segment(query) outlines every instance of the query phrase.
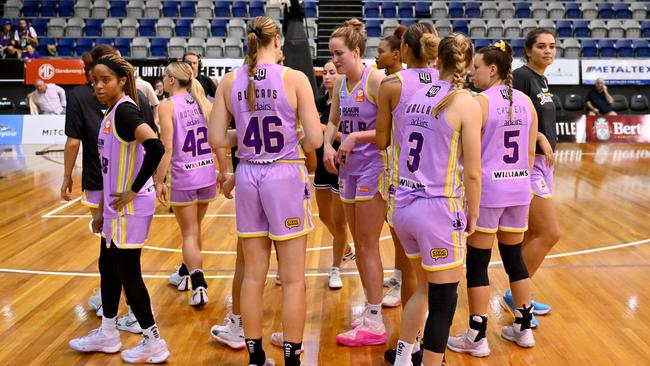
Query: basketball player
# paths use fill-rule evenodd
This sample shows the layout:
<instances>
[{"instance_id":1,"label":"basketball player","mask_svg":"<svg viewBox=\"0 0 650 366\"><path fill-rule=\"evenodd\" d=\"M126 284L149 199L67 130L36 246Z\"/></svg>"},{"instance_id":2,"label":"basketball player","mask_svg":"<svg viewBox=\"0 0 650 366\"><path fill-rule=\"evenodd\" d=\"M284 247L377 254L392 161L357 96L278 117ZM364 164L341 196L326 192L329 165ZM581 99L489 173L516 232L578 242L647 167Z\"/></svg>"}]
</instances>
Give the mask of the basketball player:
<instances>
[{"instance_id":1,"label":"basketball player","mask_svg":"<svg viewBox=\"0 0 650 366\"><path fill-rule=\"evenodd\" d=\"M305 317L305 288L304 275L306 234L313 230L309 205L310 191L303 150L310 152L322 144L322 135L310 82L303 73L277 65L281 48L280 31L272 19L265 17L257 17L250 21L247 30L248 52L245 65L227 74L219 85L210 121L209 134L211 145L222 148L238 145L237 155L241 160L236 171L236 191L237 231L242 240L242 249L244 256L244 278L241 291L241 310L250 366L270 365L262 346L262 331L263 317L262 296L273 239L276 243L283 286L283 309L284 355L285 365L300 365L300 353ZM299 141L297 128L299 118L305 136ZM228 131L231 117L235 117L236 131Z\"/></svg>"},{"instance_id":2,"label":"basketball player","mask_svg":"<svg viewBox=\"0 0 650 366\"><path fill-rule=\"evenodd\" d=\"M396 264L401 261L400 267L404 273L404 284L401 288L404 304L410 299L417 286L415 273L393 228L393 220L395 197L395 189L399 184L398 162L401 136L396 135L395 123L403 123L404 114L409 98L420 88L432 85L438 78L438 71L428 66L432 59L437 58L437 46L439 39L436 31L430 23L415 23L406 28L400 38L400 48L401 60L407 64L407 69L399 71L385 79L380 88L380 96L377 127L377 143L380 148L390 147L388 151L388 158L389 164L386 176L387 181L384 186L388 192L387 197L388 208L387 217L395 245ZM423 356L417 340L413 350L413 363L419 365ZM395 350L388 350L385 354L385 360L392 364L395 360ZM384 299L384 305L391 292L390 288ZM396 295L399 300L399 287Z\"/></svg>"},{"instance_id":3,"label":"basketball player","mask_svg":"<svg viewBox=\"0 0 650 366\"><path fill-rule=\"evenodd\" d=\"M121 343L116 321L122 285L131 307L142 329L143 339L139 346L122 351L122 360L132 363L163 363L170 355L165 341L161 338L151 310L150 299L141 274L140 259L142 248L147 237L155 209L155 193L151 177L164 153L164 148L156 133L154 124L145 122L138 106L133 100L137 96L132 66L118 55L106 55L95 62L93 69L93 87L98 100L109 107L100 127L98 142L103 181L102 202L92 224L94 232L103 232L108 244L102 247L99 261L103 307L102 325L87 336L71 340L69 344L76 351L114 353L120 351Z\"/></svg>"},{"instance_id":4,"label":"basketball player","mask_svg":"<svg viewBox=\"0 0 650 366\"><path fill-rule=\"evenodd\" d=\"M480 142L481 108L468 91L463 90L467 73L467 66L472 62L472 41L464 34L452 33L441 40L438 49L437 67L440 76L438 80L419 89L409 98L401 118L394 120L394 135L399 144L399 179L395 198L394 227L417 275L419 287L407 303L403 311L395 365L411 365L417 335L425 321L428 301L428 316L425 327L423 365L429 366L442 364L450 327L456 307L458 283L462 274L466 236L475 230L481 191ZM438 38L429 33L422 36L423 55L434 56ZM387 126L390 114L387 103L380 101L380 122ZM388 80L384 85L394 84L395 88L383 88L388 93L380 92L382 99L400 90L400 83ZM464 210L464 198L467 203L467 211Z\"/></svg>"},{"instance_id":5,"label":"basketball player","mask_svg":"<svg viewBox=\"0 0 650 366\"><path fill-rule=\"evenodd\" d=\"M64 155L64 177L61 189L61 197L68 202L71 198L72 180L72 173L80 145L83 145L82 174L82 187L83 191L81 203L89 208L91 212L98 209L102 190L101 168L97 145L97 138L100 126L106 106L101 105L95 96L91 83L91 71L94 61L107 54L115 54L117 50L108 45L99 45L82 56L88 83L72 89L68 95L65 132L67 137ZM127 313L117 318L118 329L135 333L141 333L142 331L129 306ZM93 295L88 298L89 305L95 310L98 317L102 317L102 301L99 289L95 289ZM155 121L146 97L138 91L138 96L145 121ZM100 247L105 245L105 238L102 237Z\"/></svg>"},{"instance_id":6,"label":"basketball player","mask_svg":"<svg viewBox=\"0 0 650 366\"><path fill-rule=\"evenodd\" d=\"M160 108L160 135L166 150L155 178L157 196L160 202L174 207L173 211L179 224L183 238L183 263L175 274L179 276L187 287L187 278L191 278L192 294L189 305L196 306L204 305L208 301L207 284L204 277L201 254L202 243L201 236L201 223L207 211L208 205L217 195L216 176L212 153L207 141L207 122L211 108L200 84L193 76L191 67L184 62L173 62L166 67L163 82L165 90L171 97L162 102ZM164 183L170 164L171 168L168 177L169 192Z\"/></svg>"},{"instance_id":7,"label":"basketball player","mask_svg":"<svg viewBox=\"0 0 650 366\"><path fill-rule=\"evenodd\" d=\"M554 166L554 153L557 141L555 125L556 119L556 109L548 85L548 80L544 75L546 68L552 64L556 55L556 41L555 34L550 30L538 28L529 32L526 38L524 58L527 64L513 71L513 88L521 91L531 99L538 117L538 129L536 155L531 174L531 180L533 196L530 206L528 228L525 234L522 247L524 260L529 274L532 278L551 249L558 241L560 236L560 229L552 197ZM550 306L532 300L533 314L538 315L548 314L551 310ZM515 304L510 289L504 295L503 299L512 312L519 304ZM537 326L537 319L533 317L533 327Z\"/></svg>"},{"instance_id":8,"label":"basketball player","mask_svg":"<svg viewBox=\"0 0 650 366\"><path fill-rule=\"evenodd\" d=\"M503 263L509 278L516 305L514 324L502 328L502 337L524 347L532 347L535 343L531 328L530 281L522 255L521 246L527 226L528 213L530 202L530 170L534 163L537 134L537 118L531 100L520 91L512 89L512 48L507 42L500 41L478 51L474 59L473 82L475 87L484 91L475 97L481 106L483 119L482 144L482 190L479 216L475 233L468 238L466 271L470 315L468 332L458 337L449 337L448 344L449 349L479 357L486 357L490 352L486 336L489 293L488 267L491 257L491 250L496 235Z\"/></svg>"},{"instance_id":9,"label":"basketball player","mask_svg":"<svg viewBox=\"0 0 650 366\"><path fill-rule=\"evenodd\" d=\"M346 222L342 204L339 196L338 175L328 172L323 161L323 148L316 149L317 161L317 166L314 179L314 184L316 200L319 210L319 218L333 236L333 261L329 273L329 281L328 285L330 289L341 289L343 285L340 275L340 268L344 264L356 258L353 247L348 245L347 240ZM317 103L321 123L324 131L329 119L335 79L339 76L333 62L329 60L323 67L323 82L325 93ZM338 148L339 142L335 141L332 146ZM336 138L340 140L339 133Z\"/></svg>"},{"instance_id":10,"label":"basketball player","mask_svg":"<svg viewBox=\"0 0 650 366\"><path fill-rule=\"evenodd\" d=\"M324 161L325 167L332 173L339 173L339 188L345 214L355 245L357 253L356 262L367 298L367 303L361 316L352 321L352 329L337 335L337 343L348 346L360 346L384 344L388 339L381 312L383 270L379 250L379 236L382 228L386 210L386 204L379 191L379 178L384 170L384 155L375 144L375 124L377 108L376 103L379 85L384 75L373 68L364 66L361 60L366 46L366 34L363 23L357 19L350 19L332 33L329 46L337 72L346 76L336 80L333 91L330 119L325 132ZM332 145L340 125L342 129L342 142L337 152ZM335 163L340 163L340 172L336 169Z\"/></svg>"}]
</instances>

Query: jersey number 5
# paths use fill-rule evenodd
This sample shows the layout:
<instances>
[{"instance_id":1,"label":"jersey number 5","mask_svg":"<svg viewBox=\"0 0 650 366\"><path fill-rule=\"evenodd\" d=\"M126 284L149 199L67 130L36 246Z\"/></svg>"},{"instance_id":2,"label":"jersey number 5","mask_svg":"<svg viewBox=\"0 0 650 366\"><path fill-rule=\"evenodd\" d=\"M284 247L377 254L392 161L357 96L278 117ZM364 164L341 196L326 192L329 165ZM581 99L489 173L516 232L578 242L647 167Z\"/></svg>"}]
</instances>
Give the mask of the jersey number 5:
<instances>
[{"instance_id":1,"label":"jersey number 5","mask_svg":"<svg viewBox=\"0 0 650 366\"><path fill-rule=\"evenodd\" d=\"M507 164L513 164L519 161L519 145L517 139L519 137L520 131L518 130L510 130L508 131L504 131L504 147L507 149L512 149L511 154L507 154L503 156L503 161Z\"/></svg>"}]
</instances>

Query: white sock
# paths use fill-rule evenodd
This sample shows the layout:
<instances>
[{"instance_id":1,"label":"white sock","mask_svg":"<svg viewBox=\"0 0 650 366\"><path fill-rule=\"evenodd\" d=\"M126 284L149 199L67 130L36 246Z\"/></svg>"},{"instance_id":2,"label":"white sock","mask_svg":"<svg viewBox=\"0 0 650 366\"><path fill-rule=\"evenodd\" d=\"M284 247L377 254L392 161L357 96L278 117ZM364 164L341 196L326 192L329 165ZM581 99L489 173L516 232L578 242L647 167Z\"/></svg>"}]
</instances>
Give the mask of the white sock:
<instances>
[{"instance_id":1,"label":"white sock","mask_svg":"<svg viewBox=\"0 0 650 366\"><path fill-rule=\"evenodd\" d=\"M143 329L143 337L146 339L155 340L159 340L160 336L158 328L156 324L155 324L150 327L146 329Z\"/></svg>"},{"instance_id":2,"label":"white sock","mask_svg":"<svg viewBox=\"0 0 650 366\"><path fill-rule=\"evenodd\" d=\"M110 318L102 317L101 328L102 332L109 334L114 334L112 333L118 332L117 327L117 315L116 317Z\"/></svg>"},{"instance_id":3,"label":"white sock","mask_svg":"<svg viewBox=\"0 0 650 366\"><path fill-rule=\"evenodd\" d=\"M420 351L420 341L419 337L417 338L416 339L416 344L415 342L412 352L412 354L418 353L416 352Z\"/></svg>"},{"instance_id":4,"label":"white sock","mask_svg":"<svg viewBox=\"0 0 650 366\"><path fill-rule=\"evenodd\" d=\"M190 272L190 276L195 273L199 272L203 272L203 270L201 269L196 269Z\"/></svg>"},{"instance_id":5,"label":"white sock","mask_svg":"<svg viewBox=\"0 0 650 366\"><path fill-rule=\"evenodd\" d=\"M382 308L382 304L381 303L377 304L372 304L368 303L367 306L367 318L373 322L378 324L383 323L382 313L381 312Z\"/></svg>"},{"instance_id":6,"label":"white sock","mask_svg":"<svg viewBox=\"0 0 650 366\"><path fill-rule=\"evenodd\" d=\"M410 344L398 339L396 350L396 358L393 366L412 366L412 361L411 357L414 344Z\"/></svg>"},{"instance_id":7,"label":"white sock","mask_svg":"<svg viewBox=\"0 0 650 366\"><path fill-rule=\"evenodd\" d=\"M395 269L392 277L400 283L402 282L402 271L397 269Z\"/></svg>"}]
</instances>

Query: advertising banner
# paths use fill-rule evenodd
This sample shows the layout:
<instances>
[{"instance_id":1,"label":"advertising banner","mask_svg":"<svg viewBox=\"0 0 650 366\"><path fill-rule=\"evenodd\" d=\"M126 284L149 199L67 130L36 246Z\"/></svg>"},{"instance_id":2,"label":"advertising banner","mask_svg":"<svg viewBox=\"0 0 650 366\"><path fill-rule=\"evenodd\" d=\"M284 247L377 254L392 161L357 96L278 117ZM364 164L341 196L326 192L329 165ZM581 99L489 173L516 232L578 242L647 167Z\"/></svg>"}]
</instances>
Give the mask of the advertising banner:
<instances>
[{"instance_id":1,"label":"advertising banner","mask_svg":"<svg viewBox=\"0 0 650 366\"><path fill-rule=\"evenodd\" d=\"M650 84L650 62L646 59L583 59L581 63L582 79L582 83L586 85L593 85L599 77L603 78L607 85L645 85Z\"/></svg>"},{"instance_id":2,"label":"advertising banner","mask_svg":"<svg viewBox=\"0 0 650 366\"><path fill-rule=\"evenodd\" d=\"M583 143L587 141L586 130L586 115L557 115L556 120L556 131L559 142L566 142Z\"/></svg>"},{"instance_id":3,"label":"advertising banner","mask_svg":"<svg viewBox=\"0 0 650 366\"><path fill-rule=\"evenodd\" d=\"M618 115L614 116L586 116L587 137L589 142L650 142L650 115Z\"/></svg>"},{"instance_id":4,"label":"advertising banner","mask_svg":"<svg viewBox=\"0 0 650 366\"><path fill-rule=\"evenodd\" d=\"M19 115L0 115L0 145L19 145L22 143L23 117Z\"/></svg>"},{"instance_id":5,"label":"advertising banner","mask_svg":"<svg viewBox=\"0 0 650 366\"><path fill-rule=\"evenodd\" d=\"M82 59L32 59L25 61L25 84L29 85L33 85L36 79L40 79L48 83L53 83L59 85L78 85L86 83L86 78L84 70L84 65Z\"/></svg>"},{"instance_id":6,"label":"advertising banner","mask_svg":"<svg viewBox=\"0 0 650 366\"><path fill-rule=\"evenodd\" d=\"M242 59L234 59L225 58L221 59L202 59L202 74L207 76L211 78L216 78L219 82L221 79L225 74L242 65L244 60Z\"/></svg>"},{"instance_id":7,"label":"advertising banner","mask_svg":"<svg viewBox=\"0 0 650 366\"><path fill-rule=\"evenodd\" d=\"M65 115L25 115L23 118L23 131L22 144L65 144L66 140L65 129Z\"/></svg>"}]
</instances>

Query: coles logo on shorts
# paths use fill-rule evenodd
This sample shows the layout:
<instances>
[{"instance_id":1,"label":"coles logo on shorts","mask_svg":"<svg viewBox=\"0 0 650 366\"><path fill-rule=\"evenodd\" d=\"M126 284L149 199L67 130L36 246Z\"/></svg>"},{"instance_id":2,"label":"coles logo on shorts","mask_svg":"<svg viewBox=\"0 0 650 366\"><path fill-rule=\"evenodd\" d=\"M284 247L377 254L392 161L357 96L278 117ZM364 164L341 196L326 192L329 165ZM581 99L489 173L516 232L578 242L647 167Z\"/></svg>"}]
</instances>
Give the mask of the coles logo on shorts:
<instances>
[{"instance_id":1,"label":"coles logo on shorts","mask_svg":"<svg viewBox=\"0 0 650 366\"><path fill-rule=\"evenodd\" d=\"M435 249L431 249L430 254L431 258L435 260L447 258L448 256L448 250L444 248L433 248Z\"/></svg>"},{"instance_id":2,"label":"coles logo on shorts","mask_svg":"<svg viewBox=\"0 0 650 366\"><path fill-rule=\"evenodd\" d=\"M300 218L287 218L285 221L285 226L289 229L295 228L300 226L301 222Z\"/></svg>"},{"instance_id":3,"label":"coles logo on shorts","mask_svg":"<svg viewBox=\"0 0 650 366\"><path fill-rule=\"evenodd\" d=\"M356 102L364 102L365 98L365 96L364 92L362 88L359 88L356 93Z\"/></svg>"},{"instance_id":4,"label":"coles logo on shorts","mask_svg":"<svg viewBox=\"0 0 650 366\"><path fill-rule=\"evenodd\" d=\"M109 134L110 133L111 125L111 121L109 120L108 119L103 130L104 135L105 134Z\"/></svg>"}]
</instances>

